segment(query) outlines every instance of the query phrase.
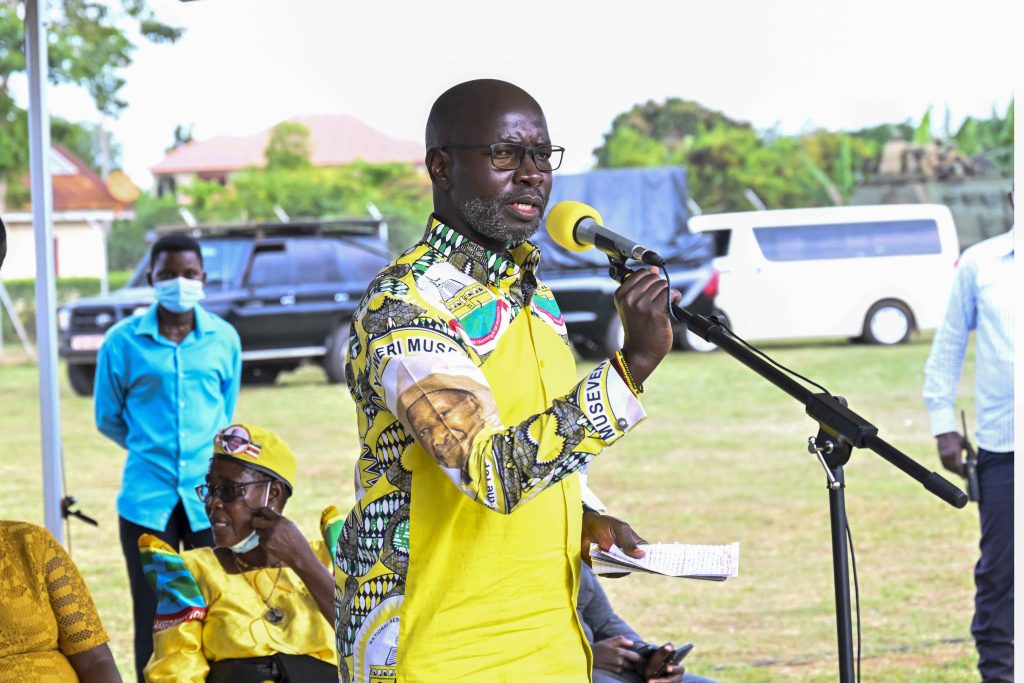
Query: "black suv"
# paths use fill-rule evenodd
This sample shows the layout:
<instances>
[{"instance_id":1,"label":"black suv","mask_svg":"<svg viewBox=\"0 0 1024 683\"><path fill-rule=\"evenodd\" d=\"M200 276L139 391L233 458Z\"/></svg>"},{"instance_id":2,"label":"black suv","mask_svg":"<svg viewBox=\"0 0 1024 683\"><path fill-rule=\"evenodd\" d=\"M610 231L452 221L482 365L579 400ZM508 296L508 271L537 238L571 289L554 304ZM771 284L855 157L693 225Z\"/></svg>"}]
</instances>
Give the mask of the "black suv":
<instances>
[{"instance_id":1,"label":"black suv","mask_svg":"<svg viewBox=\"0 0 1024 683\"><path fill-rule=\"evenodd\" d=\"M390 261L382 222L367 219L352 219L281 223L162 228L157 233L184 232L200 240L207 277L203 307L234 325L242 341L243 382L271 384L282 370L290 370L309 360L321 364L330 383L344 383L344 364L350 319L369 281ZM97 351L108 328L125 317L143 312L153 301L153 292L146 282L148 253L138 266L127 286L105 296L87 297L61 307L58 312L59 354L68 361L69 380L76 395L92 395Z\"/></svg>"}]
</instances>

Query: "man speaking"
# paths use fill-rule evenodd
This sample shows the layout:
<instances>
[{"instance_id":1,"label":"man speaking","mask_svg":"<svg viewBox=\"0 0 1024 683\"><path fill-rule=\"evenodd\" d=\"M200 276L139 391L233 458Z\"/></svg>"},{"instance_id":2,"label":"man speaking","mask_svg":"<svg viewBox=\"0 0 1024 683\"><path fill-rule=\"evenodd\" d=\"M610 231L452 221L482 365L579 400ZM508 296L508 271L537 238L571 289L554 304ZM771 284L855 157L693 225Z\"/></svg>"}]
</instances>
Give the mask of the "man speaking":
<instances>
[{"instance_id":1,"label":"man speaking","mask_svg":"<svg viewBox=\"0 0 1024 683\"><path fill-rule=\"evenodd\" d=\"M627 337L623 350L593 368L579 381L560 312L549 288L535 277L540 253L528 239L539 227L563 150L551 142L542 109L528 93L510 83L478 79L454 86L435 101L426 126L426 165L432 182L434 210L423 238L373 279L354 319L347 366L348 386L355 402L362 449L357 468L357 503L342 529L336 550L338 651L342 680L381 683L395 681L588 681L592 658L574 608L580 573L580 541L602 536L629 548L637 540L616 520L582 511L578 470L646 417L638 399L643 383L672 347L666 284L655 272L641 271L629 277L614 295Z\"/></svg>"}]
</instances>

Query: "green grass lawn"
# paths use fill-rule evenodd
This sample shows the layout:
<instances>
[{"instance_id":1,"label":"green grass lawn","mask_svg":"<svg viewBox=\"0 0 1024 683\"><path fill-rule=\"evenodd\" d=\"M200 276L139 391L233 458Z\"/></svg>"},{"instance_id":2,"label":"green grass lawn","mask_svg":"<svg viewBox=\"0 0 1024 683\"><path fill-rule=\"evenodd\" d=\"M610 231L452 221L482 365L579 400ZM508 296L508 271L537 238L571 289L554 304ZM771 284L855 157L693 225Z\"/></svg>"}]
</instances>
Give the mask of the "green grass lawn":
<instances>
[{"instance_id":1,"label":"green grass lawn","mask_svg":"<svg viewBox=\"0 0 1024 683\"><path fill-rule=\"evenodd\" d=\"M674 353L648 382L643 399L650 419L593 463L590 484L615 514L629 521L649 540L741 544L740 576L722 584L640 575L603 582L620 613L650 640L694 641L696 647L686 662L692 671L724 681L837 681L828 500L823 469L805 447L816 428L797 403L724 354ZM973 644L969 635L977 538L977 507L953 510L872 452L856 451L846 469L848 514L856 549L861 599L863 681L976 681ZM326 385L319 370L308 368L283 377L278 387L243 389L236 417L278 431L299 454L299 479L288 513L313 537L320 510L331 502L346 510L353 504L352 480L357 451L354 410L344 387ZM91 400L73 397L62 374L62 420L67 490L78 499L81 509L101 521L99 529L72 521L72 550L98 604L122 672L130 671L130 603L118 538L115 502L124 455L94 429ZM766 349L778 360L848 398L852 407L879 427L882 436L930 469L939 467L920 394L927 340L893 348L878 348L838 342L809 345L776 345ZM9 362L0 366L0 430L7 455L0 464L1 516L42 523L36 367ZM970 415L973 366L969 359L961 395Z\"/></svg>"}]
</instances>

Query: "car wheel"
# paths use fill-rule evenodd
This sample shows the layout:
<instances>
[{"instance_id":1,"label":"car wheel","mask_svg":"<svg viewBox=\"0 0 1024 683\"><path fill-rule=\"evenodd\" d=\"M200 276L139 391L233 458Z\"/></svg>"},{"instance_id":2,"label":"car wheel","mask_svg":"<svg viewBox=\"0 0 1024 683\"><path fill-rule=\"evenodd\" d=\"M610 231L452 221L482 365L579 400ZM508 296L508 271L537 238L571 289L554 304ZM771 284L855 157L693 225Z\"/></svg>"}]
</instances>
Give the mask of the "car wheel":
<instances>
[{"instance_id":1,"label":"car wheel","mask_svg":"<svg viewBox=\"0 0 1024 683\"><path fill-rule=\"evenodd\" d=\"M907 341L914 329L914 320L911 312L905 304L894 300L885 300L874 304L868 312L865 318L863 333L864 340L871 344L888 345L900 344Z\"/></svg>"},{"instance_id":2,"label":"car wheel","mask_svg":"<svg viewBox=\"0 0 1024 683\"><path fill-rule=\"evenodd\" d=\"M96 369L96 365L84 364L72 364L68 363L68 376L71 387L73 391L77 396L88 397L93 395Z\"/></svg>"},{"instance_id":3,"label":"car wheel","mask_svg":"<svg viewBox=\"0 0 1024 683\"><path fill-rule=\"evenodd\" d=\"M698 335L694 333L683 323L677 331L675 339L677 348L700 353L705 353L714 351L718 349L717 345L703 339ZM726 316L720 311L716 309L713 314L721 319L726 327L730 326Z\"/></svg>"},{"instance_id":4,"label":"car wheel","mask_svg":"<svg viewBox=\"0 0 1024 683\"><path fill-rule=\"evenodd\" d=\"M322 362L328 382L332 384L340 384L346 382L345 370L346 356L349 340L349 333L350 327L347 320L334 329L327 342L327 353L324 357Z\"/></svg>"},{"instance_id":5,"label":"car wheel","mask_svg":"<svg viewBox=\"0 0 1024 683\"><path fill-rule=\"evenodd\" d=\"M281 370L280 366L268 365L243 365L241 383L248 386L268 386L274 384Z\"/></svg>"}]
</instances>

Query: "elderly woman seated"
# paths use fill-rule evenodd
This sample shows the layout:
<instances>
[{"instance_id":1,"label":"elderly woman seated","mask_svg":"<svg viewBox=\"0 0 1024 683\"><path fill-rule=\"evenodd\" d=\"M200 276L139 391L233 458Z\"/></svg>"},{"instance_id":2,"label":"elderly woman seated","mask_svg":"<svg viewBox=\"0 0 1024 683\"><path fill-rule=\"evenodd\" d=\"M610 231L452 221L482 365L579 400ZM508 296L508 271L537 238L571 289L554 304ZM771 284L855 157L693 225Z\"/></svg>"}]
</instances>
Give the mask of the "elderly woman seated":
<instances>
[{"instance_id":1,"label":"elderly woman seated","mask_svg":"<svg viewBox=\"0 0 1024 683\"><path fill-rule=\"evenodd\" d=\"M154 536L144 535L139 539L146 575L158 593L158 607L154 627L154 653L144 673L150 683L189 681L231 682L296 681L312 683L337 680L333 625L334 582L330 570L330 554L322 540L307 541L293 523L281 514L291 493L296 469L295 457L288 445L273 432L247 425L232 425L218 434L205 484L196 488L211 522L216 548L199 548L178 554Z\"/></svg>"}]
</instances>

